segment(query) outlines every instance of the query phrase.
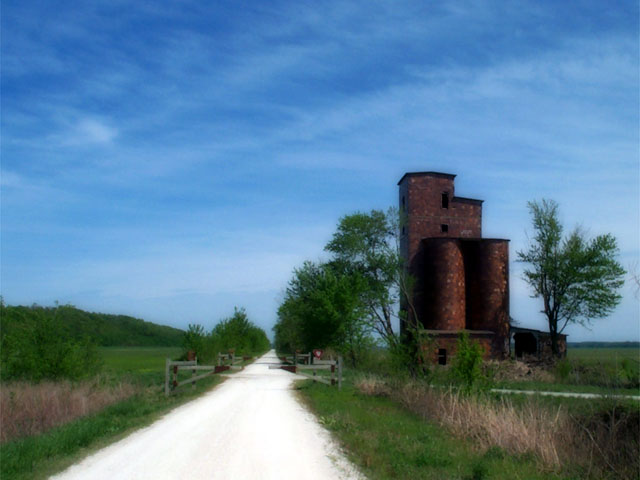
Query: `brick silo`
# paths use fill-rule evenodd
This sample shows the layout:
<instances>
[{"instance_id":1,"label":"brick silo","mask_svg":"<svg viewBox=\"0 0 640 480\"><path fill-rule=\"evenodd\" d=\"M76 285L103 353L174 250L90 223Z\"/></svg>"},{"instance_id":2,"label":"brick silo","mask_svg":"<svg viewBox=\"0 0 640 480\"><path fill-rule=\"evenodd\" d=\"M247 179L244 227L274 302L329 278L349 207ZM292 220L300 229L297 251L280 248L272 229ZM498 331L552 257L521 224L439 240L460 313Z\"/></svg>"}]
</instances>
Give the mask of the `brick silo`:
<instances>
[{"instance_id":1,"label":"brick silo","mask_svg":"<svg viewBox=\"0 0 640 480\"><path fill-rule=\"evenodd\" d=\"M463 253L460 240L452 238L427 238L422 240L422 247L424 254L422 265L422 277L424 287L422 291L423 295L418 308L419 319L427 330L444 330L453 331L465 328L466 301L465 296L465 277Z\"/></svg>"},{"instance_id":2,"label":"brick silo","mask_svg":"<svg viewBox=\"0 0 640 480\"><path fill-rule=\"evenodd\" d=\"M462 247L465 266L466 288L466 328L470 330L495 332L492 348L494 356L500 356L508 351L508 346L509 324L509 274L508 269L509 241L500 239L464 240Z\"/></svg>"}]
</instances>

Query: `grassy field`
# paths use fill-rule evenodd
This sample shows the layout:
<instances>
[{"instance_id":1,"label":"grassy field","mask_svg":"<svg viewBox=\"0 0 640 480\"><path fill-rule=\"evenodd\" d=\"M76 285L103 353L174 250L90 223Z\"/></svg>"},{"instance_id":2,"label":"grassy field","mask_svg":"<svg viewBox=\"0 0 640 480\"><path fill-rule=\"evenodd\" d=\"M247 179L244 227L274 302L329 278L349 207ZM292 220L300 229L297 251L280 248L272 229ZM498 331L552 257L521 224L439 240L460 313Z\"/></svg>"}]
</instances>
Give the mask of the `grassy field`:
<instances>
[{"instance_id":1,"label":"grassy field","mask_svg":"<svg viewBox=\"0 0 640 480\"><path fill-rule=\"evenodd\" d=\"M640 395L640 348L569 348L567 358L557 363L554 367L550 368L541 376L534 371L528 378L524 378L498 381L495 386L501 388L548 391L558 391L623 395Z\"/></svg>"},{"instance_id":2,"label":"grassy field","mask_svg":"<svg viewBox=\"0 0 640 480\"><path fill-rule=\"evenodd\" d=\"M540 468L530 455L509 455L497 447L483 452L476 450L471 442L454 437L442 428L425 421L417 415L409 412L388 398L361 395L348 381L342 391L306 380L298 387L300 396L316 414L323 425L332 432L348 453L349 458L371 479L542 479L567 478L559 473Z\"/></svg>"},{"instance_id":3,"label":"grassy field","mask_svg":"<svg viewBox=\"0 0 640 480\"><path fill-rule=\"evenodd\" d=\"M377 362L368 362L363 370L344 369L345 389L341 392L320 384L302 383L298 392L350 454L353 461L371 478L617 478L635 478L638 471L638 421L640 402L607 398L601 400L514 395L480 394L477 401L456 395L446 408L436 402L431 405L419 388L402 390L410 379L389 367L389 359L382 355ZM533 374L524 376L521 381L500 381L501 385L489 382L487 386L508 386L517 389L586 392L609 394L638 394L638 348L577 348L570 350L567 360L543 372L541 381ZM438 391L449 388L457 389L450 370L436 367L430 379ZM384 394L363 393L360 385L371 373L390 385ZM554 445L549 450L560 459L553 462L544 459L544 449L538 445Z\"/></svg>"},{"instance_id":4,"label":"grassy field","mask_svg":"<svg viewBox=\"0 0 640 480\"><path fill-rule=\"evenodd\" d=\"M567 352L568 359L589 362L598 362L608 364L619 362L625 359L633 360L637 363L640 363L640 349L636 348L569 348Z\"/></svg>"},{"instance_id":5,"label":"grassy field","mask_svg":"<svg viewBox=\"0 0 640 480\"><path fill-rule=\"evenodd\" d=\"M100 347L99 351L104 362L104 366L105 370L116 373L164 373L165 359L170 358L175 359L181 354L182 349L178 347Z\"/></svg>"},{"instance_id":6,"label":"grassy field","mask_svg":"<svg viewBox=\"0 0 640 480\"><path fill-rule=\"evenodd\" d=\"M347 370L343 390L306 381L299 384L298 392L324 426L332 432L348 453L351 459L371 479L409 478L442 479L560 478L631 479L638 471L638 422L640 406L637 401L604 399L599 400L549 397L503 396L496 394L461 395L454 390L443 390L407 380L379 377L383 389L376 391L362 389L368 375Z\"/></svg>"},{"instance_id":7,"label":"grassy field","mask_svg":"<svg viewBox=\"0 0 640 480\"><path fill-rule=\"evenodd\" d=\"M148 424L175 407L192 399L221 382L223 378L217 375L198 382L196 389L185 388L167 398L163 394L165 357L175 358L180 353L180 349L168 347L106 347L100 349L104 363L104 373L100 381L108 386L117 382L127 382L136 386L135 395L111 405L96 413L82 417L38 435L21 438L0 445L0 479L33 479L44 478L67 467L97 449L122 437L135 429Z\"/></svg>"},{"instance_id":8,"label":"grassy field","mask_svg":"<svg viewBox=\"0 0 640 480\"><path fill-rule=\"evenodd\" d=\"M101 347L99 351L104 362L103 371L110 378L122 379L149 386L157 385L159 389L164 384L165 366L166 358L177 359L183 350L178 347Z\"/></svg>"}]
</instances>

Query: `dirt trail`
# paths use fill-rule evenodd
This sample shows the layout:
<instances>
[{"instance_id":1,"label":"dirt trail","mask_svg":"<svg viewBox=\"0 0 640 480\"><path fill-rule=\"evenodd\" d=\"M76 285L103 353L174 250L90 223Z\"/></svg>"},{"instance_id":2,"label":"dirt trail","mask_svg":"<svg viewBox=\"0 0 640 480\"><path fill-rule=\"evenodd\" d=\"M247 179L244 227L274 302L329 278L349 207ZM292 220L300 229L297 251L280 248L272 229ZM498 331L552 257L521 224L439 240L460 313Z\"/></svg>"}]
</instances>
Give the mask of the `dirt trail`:
<instances>
[{"instance_id":1,"label":"dirt trail","mask_svg":"<svg viewBox=\"0 0 640 480\"><path fill-rule=\"evenodd\" d=\"M342 456L334 442L316 420L295 398L291 386L297 376L279 369L269 370L267 365L278 361L275 353L271 351L205 395L174 410L153 424L92 455L53 478L62 480L73 479L111 480L122 479L255 479L354 479L363 478L351 464Z\"/></svg>"}]
</instances>

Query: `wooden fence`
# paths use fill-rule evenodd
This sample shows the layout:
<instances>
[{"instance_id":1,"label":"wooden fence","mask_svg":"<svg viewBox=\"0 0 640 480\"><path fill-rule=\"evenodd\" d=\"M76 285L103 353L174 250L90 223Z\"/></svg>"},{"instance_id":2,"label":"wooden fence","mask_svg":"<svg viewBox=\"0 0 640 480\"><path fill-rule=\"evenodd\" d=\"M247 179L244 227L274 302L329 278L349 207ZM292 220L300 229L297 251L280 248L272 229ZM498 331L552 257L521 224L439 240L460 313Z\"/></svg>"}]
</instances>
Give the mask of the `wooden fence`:
<instances>
[{"instance_id":1,"label":"wooden fence","mask_svg":"<svg viewBox=\"0 0 640 480\"><path fill-rule=\"evenodd\" d=\"M192 361L174 361L168 358L166 359L165 378L165 395L167 396L178 388L187 384L191 384L194 389L196 385L196 382L210 375L221 373L228 370L240 370L244 368L241 364L244 361L253 359L250 357L236 357L234 353L226 354L222 354L218 353L218 365L198 365L197 358ZM181 370L191 371L193 375L189 378L181 381L178 380L178 374ZM197 375L198 371L206 371L202 375Z\"/></svg>"},{"instance_id":2,"label":"wooden fence","mask_svg":"<svg viewBox=\"0 0 640 480\"><path fill-rule=\"evenodd\" d=\"M224 365L236 365L240 364L244 361L250 360L254 357L246 356L235 356L235 353L227 353L229 354L218 353L217 363L219 366Z\"/></svg>"},{"instance_id":3,"label":"wooden fence","mask_svg":"<svg viewBox=\"0 0 640 480\"><path fill-rule=\"evenodd\" d=\"M342 372L343 364L342 357L338 356L337 360L320 360L314 357L311 353L307 354L294 353L293 355L289 356L280 357L281 360L287 363L283 365L270 365L268 369L282 369L311 379L315 382L320 382L329 385L337 385L341 390L342 382ZM317 374L322 371L329 371L330 375L328 378ZM309 373L304 373L307 371L312 371Z\"/></svg>"}]
</instances>

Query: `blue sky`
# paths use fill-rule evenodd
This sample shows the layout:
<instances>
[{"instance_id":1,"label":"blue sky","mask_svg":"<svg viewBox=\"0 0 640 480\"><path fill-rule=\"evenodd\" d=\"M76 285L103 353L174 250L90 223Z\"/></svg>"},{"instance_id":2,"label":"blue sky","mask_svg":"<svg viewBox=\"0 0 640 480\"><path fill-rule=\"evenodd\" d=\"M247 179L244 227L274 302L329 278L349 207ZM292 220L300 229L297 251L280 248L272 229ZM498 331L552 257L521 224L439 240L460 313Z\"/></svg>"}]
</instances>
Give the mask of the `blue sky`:
<instances>
[{"instance_id":1,"label":"blue sky","mask_svg":"<svg viewBox=\"0 0 640 480\"><path fill-rule=\"evenodd\" d=\"M627 268L640 262L638 2L302 2L134 2L126 1L61 2L5 1L2 7L2 189L1 292L7 304L68 302L88 310L128 314L181 327L196 322L210 328L237 305L244 306L255 323L270 331L290 273L306 259L319 260L340 216L396 204L397 182L404 172L430 170L457 174L457 194L484 200L484 236L511 239L511 310L521 325L544 329L538 300L531 300L514 253L526 247L530 221L526 204L531 199L555 198L568 229L580 223L593 235L610 232L618 238L621 263ZM629 283L621 304L610 318L596 321L591 331L578 327L567 329L571 340L640 340L639 304Z\"/></svg>"}]
</instances>

